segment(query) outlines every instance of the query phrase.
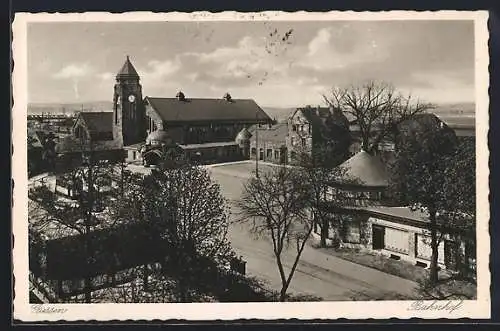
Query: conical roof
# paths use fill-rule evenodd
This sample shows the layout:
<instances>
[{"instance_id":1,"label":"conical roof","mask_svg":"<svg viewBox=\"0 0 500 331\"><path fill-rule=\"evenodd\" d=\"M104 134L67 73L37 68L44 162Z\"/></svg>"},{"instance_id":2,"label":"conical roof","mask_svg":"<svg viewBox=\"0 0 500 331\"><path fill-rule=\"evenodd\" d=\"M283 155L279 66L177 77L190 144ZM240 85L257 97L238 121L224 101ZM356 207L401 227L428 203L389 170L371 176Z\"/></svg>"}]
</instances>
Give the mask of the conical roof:
<instances>
[{"instance_id":1,"label":"conical roof","mask_svg":"<svg viewBox=\"0 0 500 331\"><path fill-rule=\"evenodd\" d=\"M139 78L139 76L136 70L130 61L129 56L127 56L124 64L116 76L118 78Z\"/></svg>"},{"instance_id":2,"label":"conical roof","mask_svg":"<svg viewBox=\"0 0 500 331\"><path fill-rule=\"evenodd\" d=\"M345 171L345 176L347 180L354 180L356 184L363 186L374 187L387 186L389 179L387 171L385 166L379 157L370 155L367 151L362 150L340 165L339 167Z\"/></svg>"}]
</instances>

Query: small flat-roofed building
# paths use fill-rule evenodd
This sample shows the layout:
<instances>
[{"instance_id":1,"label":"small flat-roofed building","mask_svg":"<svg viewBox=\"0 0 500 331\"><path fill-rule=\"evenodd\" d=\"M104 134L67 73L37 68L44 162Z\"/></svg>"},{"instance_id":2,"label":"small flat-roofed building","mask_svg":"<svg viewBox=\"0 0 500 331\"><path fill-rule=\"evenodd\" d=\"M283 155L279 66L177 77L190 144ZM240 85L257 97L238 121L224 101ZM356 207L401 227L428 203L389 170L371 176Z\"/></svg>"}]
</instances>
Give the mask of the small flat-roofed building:
<instances>
[{"instance_id":1,"label":"small flat-roofed building","mask_svg":"<svg viewBox=\"0 0 500 331\"><path fill-rule=\"evenodd\" d=\"M432 253L428 214L420 210L413 210L407 207L372 206L364 208L363 213L367 219L367 240L364 247L393 258L407 261L425 267L429 267ZM438 247L438 263L441 268L473 272L476 264L475 249L475 240L473 231L469 232L462 230L449 228L442 230L443 234Z\"/></svg>"}]
</instances>

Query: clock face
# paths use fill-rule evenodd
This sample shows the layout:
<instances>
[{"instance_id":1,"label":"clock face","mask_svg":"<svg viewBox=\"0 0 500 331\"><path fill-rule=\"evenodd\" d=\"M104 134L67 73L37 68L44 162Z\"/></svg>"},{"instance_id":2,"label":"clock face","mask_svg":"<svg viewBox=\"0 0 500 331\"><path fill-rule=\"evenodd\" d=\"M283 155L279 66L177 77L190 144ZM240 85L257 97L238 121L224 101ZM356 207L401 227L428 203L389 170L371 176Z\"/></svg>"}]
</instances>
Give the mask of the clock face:
<instances>
[{"instance_id":1,"label":"clock face","mask_svg":"<svg viewBox=\"0 0 500 331\"><path fill-rule=\"evenodd\" d=\"M135 100L135 96L133 95L129 95L128 99L130 103L131 102L134 102Z\"/></svg>"}]
</instances>

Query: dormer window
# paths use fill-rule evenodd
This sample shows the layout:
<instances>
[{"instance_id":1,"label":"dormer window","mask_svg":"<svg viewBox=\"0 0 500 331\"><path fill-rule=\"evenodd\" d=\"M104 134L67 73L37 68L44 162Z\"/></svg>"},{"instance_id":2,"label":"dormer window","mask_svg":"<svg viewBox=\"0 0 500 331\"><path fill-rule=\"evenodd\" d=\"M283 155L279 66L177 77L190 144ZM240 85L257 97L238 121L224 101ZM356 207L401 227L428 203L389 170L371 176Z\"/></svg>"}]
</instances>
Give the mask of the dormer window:
<instances>
[{"instance_id":1,"label":"dormer window","mask_svg":"<svg viewBox=\"0 0 500 331\"><path fill-rule=\"evenodd\" d=\"M183 92L181 91L180 91L176 94L176 98L180 101L185 101L185 96Z\"/></svg>"}]
</instances>

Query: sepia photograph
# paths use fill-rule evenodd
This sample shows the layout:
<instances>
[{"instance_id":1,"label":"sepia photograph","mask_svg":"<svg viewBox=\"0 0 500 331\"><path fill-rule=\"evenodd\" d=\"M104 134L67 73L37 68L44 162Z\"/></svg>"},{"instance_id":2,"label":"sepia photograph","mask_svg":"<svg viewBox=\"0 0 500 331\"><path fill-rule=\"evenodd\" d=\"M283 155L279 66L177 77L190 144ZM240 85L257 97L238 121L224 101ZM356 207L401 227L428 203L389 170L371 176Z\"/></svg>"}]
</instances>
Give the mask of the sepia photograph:
<instances>
[{"instance_id":1,"label":"sepia photograph","mask_svg":"<svg viewBox=\"0 0 500 331\"><path fill-rule=\"evenodd\" d=\"M46 320L147 318L206 319L272 318L489 317L489 307L488 96L487 12L383 13L203 13L151 13L17 14L14 23L13 129L14 237L15 312L21 320Z\"/></svg>"}]
</instances>

